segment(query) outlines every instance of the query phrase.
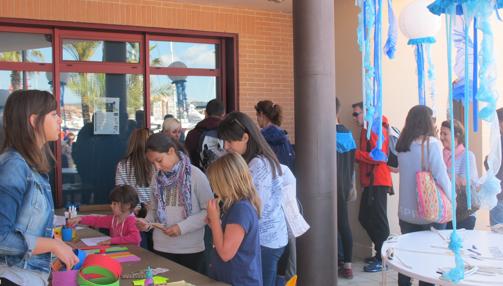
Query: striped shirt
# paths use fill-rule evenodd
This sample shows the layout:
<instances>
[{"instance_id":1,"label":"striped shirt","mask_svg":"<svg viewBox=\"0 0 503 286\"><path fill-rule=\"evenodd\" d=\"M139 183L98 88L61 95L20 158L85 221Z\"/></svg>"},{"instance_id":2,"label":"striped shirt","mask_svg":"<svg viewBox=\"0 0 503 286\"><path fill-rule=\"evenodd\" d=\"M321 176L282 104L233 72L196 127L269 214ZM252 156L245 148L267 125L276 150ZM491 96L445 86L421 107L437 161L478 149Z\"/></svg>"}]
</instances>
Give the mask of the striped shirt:
<instances>
[{"instance_id":1,"label":"striped shirt","mask_svg":"<svg viewBox=\"0 0 503 286\"><path fill-rule=\"evenodd\" d=\"M138 186L135 177L134 170L131 165L129 160L123 160L118 163L116 170L115 183L118 187L118 185L129 185L135 188L138 194L140 202L147 203L150 201L150 197L151 187L142 187Z\"/></svg>"}]
</instances>

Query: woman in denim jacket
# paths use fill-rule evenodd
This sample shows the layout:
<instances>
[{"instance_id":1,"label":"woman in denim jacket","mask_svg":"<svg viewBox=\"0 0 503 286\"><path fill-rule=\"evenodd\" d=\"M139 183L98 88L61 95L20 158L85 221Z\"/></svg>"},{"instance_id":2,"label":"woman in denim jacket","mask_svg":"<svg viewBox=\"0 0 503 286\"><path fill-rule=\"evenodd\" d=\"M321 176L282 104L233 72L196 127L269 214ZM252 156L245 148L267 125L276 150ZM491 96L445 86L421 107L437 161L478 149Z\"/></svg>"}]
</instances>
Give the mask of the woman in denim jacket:
<instances>
[{"instance_id":1,"label":"woman in denim jacket","mask_svg":"<svg viewBox=\"0 0 503 286\"><path fill-rule=\"evenodd\" d=\"M1 149L0 160L0 201L3 205L0 209L0 285L47 285L50 269L51 253L58 257L69 269L79 261L70 247L60 240L53 239L53 225L54 207L47 173L51 170L47 154L51 154L46 142L58 140L60 131L61 120L56 111L57 104L53 95L46 91L30 90L25 91L21 90L12 93L7 100L4 111L3 124L5 140Z\"/></svg>"}]
</instances>

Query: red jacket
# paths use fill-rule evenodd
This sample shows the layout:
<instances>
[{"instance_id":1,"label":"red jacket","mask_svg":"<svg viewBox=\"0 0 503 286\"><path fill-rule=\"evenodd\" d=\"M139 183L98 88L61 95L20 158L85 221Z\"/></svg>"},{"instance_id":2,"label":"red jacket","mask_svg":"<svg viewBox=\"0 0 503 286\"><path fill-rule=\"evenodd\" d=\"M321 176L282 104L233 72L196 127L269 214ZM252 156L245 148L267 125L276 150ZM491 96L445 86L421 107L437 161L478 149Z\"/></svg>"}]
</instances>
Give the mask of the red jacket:
<instances>
[{"instance_id":1,"label":"red jacket","mask_svg":"<svg viewBox=\"0 0 503 286\"><path fill-rule=\"evenodd\" d=\"M359 149L355 153L355 158L359 166L359 173L360 183L362 187L369 187L371 179L370 176L372 171L374 176L373 181L373 186L385 186L392 187L392 182L390 170L386 162L374 161L370 155L370 152L376 147L378 138L377 134L371 133L370 141L366 139L366 129L362 128L360 136L360 140ZM388 134L388 122L387 118L383 116L383 127L382 131L384 138L382 146L384 154L388 154L389 141ZM370 148L366 148L368 143L370 143Z\"/></svg>"}]
</instances>

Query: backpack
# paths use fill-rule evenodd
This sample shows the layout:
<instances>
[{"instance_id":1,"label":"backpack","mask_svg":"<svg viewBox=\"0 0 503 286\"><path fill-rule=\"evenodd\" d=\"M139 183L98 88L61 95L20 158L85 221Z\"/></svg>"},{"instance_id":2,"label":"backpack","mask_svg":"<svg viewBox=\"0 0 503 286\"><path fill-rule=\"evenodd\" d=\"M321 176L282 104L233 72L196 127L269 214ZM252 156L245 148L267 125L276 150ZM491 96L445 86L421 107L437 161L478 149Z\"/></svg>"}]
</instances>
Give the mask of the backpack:
<instances>
[{"instance_id":1,"label":"backpack","mask_svg":"<svg viewBox=\"0 0 503 286\"><path fill-rule=\"evenodd\" d=\"M397 142L400 135L400 130L397 128L389 125L388 130L389 148L387 165L393 168L397 168L398 166L398 161L396 147Z\"/></svg>"},{"instance_id":2,"label":"backpack","mask_svg":"<svg viewBox=\"0 0 503 286\"><path fill-rule=\"evenodd\" d=\"M198 153L200 157L200 168L205 172L209 165L217 159L222 156L226 153L224 149L224 144L223 140L219 139L218 136L217 127L212 129L207 129L202 132L200 138L198 148Z\"/></svg>"}]
</instances>

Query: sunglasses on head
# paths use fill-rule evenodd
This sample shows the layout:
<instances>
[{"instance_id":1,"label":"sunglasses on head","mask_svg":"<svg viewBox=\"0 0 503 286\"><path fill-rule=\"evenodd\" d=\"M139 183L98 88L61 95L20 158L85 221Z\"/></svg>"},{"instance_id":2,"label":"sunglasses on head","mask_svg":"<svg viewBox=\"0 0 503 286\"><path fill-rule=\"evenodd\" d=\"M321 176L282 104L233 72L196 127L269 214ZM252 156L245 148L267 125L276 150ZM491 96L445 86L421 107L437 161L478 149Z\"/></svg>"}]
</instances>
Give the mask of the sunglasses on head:
<instances>
[{"instance_id":1,"label":"sunglasses on head","mask_svg":"<svg viewBox=\"0 0 503 286\"><path fill-rule=\"evenodd\" d=\"M233 122L235 122L245 133L247 130L244 125L240 122L239 121L237 118L234 118Z\"/></svg>"},{"instance_id":2,"label":"sunglasses on head","mask_svg":"<svg viewBox=\"0 0 503 286\"><path fill-rule=\"evenodd\" d=\"M360 112L353 112L352 115L354 117L356 117L360 115L362 113Z\"/></svg>"}]
</instances>

